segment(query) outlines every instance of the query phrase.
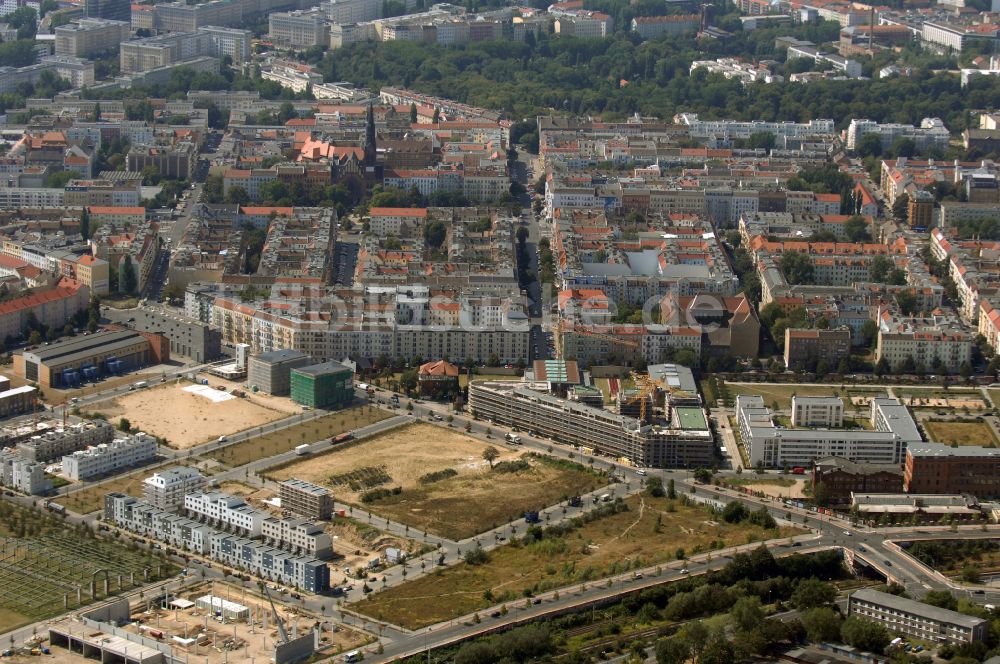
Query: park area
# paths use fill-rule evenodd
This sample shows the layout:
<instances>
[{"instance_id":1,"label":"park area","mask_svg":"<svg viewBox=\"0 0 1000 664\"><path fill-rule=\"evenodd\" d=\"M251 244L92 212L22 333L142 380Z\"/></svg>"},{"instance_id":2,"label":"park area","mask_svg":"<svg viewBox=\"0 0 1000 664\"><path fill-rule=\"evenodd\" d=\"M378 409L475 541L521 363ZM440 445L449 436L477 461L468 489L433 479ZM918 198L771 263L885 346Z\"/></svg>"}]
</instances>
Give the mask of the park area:
<instances>
[{"instance_id":1,"label":"park area","mask_svg":"<svg viewBox=\"0 0 1000 664\"><path fill-rule=\"evenodd\" d=\"M602 475L576 463L555 460L495 447L499 453L492 466L482 455L488 446L482 442L457 431L425 423L417 423L267 471L268 479L282 480L294 477L329 487L340 501L351 503L412 528L452 539L469 537L521 516L525 510L544 508L568 497L589 492L605 484L606 480Z\"/></svg>"},{"instance_id":2,"label":"park area","mask_svg":"<svg viewBox=\"0 0 1000 664\"><path fill-rule=\"evenodd\" d=\"M390 412L371 406L356 406L265 433L267 426L262 427L260 434L252 438L225 446L204 455L229 468L238 467L250 462L284 453L303 443L312 443L378 422L391 416Z\"/></svg>"},{"instance_id":3,"label":"park area","mask_svg":"<svg viewBox=\"0 0 1000 664\"><path fill-rule=\"evenodd\" d=\"M705 507L686 504L683 500L634 495L621 503L602 505L590 522L580 519L576 525L560 533L553 529L533 529L531 535L489 552L487 561L480 564L461 563L375 594L352 606L359 612L413 629L455 618L503 602L523 602L526 593L537 594L576 583L594 581L630 570L673 561L680 567L685 556L749 542L790 536L804 531L794 528L765 529L744 521L733 524L715 520L713 513Z\"/></svg>"},{"instance_id":4,"label":"park area","mask_svg":"<svg viewBox=\"0 0 1000 664\"><path fill-rule=\"evenodd\" d=\"M949 445L995 447L997 442L996 437L989 423L976 421L944 421L924 420L922 424L930 441Z\"/></svg>"},{"instance_id":5,"label":"park area","mask_svg":"<svg viewBox=\"0 0 1000 664\"><path fill-rule=\"evenodd\" d=\"M139 390L100 403L99 410L113 423L122 418L128 419L133 429L164 438L169 446L176 449L187 449L216 439L220 436L256 427L287 416L287 414L255 403L248 399L236 397L229 393L181 380ZM185 388L203 388L192 392Z\"/></svg>"},{"instance_id":6,"label":"park area","mask_svg":"<svg viewBox=\"0 0 1000 664\"><path fill-rule=\"evenodd\" d=\"M105 577L108 591L113 595L158 578L166 578L177 571L172 565L148 553L94 537L89 529L73 529L54 517L6 503L0 503L0 589L0 633L42 619L91 603L95 598L91 593L91 582L96 580L96 599L105 598Z\"/></svg>"}]
</instances>

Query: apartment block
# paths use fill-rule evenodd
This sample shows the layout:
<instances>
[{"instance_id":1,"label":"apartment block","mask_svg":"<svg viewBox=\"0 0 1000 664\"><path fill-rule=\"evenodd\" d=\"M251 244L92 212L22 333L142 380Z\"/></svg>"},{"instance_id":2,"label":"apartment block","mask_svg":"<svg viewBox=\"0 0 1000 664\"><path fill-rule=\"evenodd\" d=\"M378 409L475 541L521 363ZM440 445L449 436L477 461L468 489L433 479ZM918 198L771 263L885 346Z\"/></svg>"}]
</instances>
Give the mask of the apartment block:
<instances>
[{"instance_id":1,"label":"apartment block","mask_svg":"<svg viewBox=\"0 0 1000 664\"><path fill-rule=\"evenodd\" d=\"M851 331L847 328L835 329L810 329L788 328L785 331L785 344L784 359L786 368L792 368L797 363L819 360L825 360L829 363L849 355L852 341Z\"/></svg>"},{"instance_id":2,"label":"apartment block","mask_svg":"<svg viewBox=\"0 0 1000 664\"><path fill-rule=\"evenodd\" d=\"M871 401L871 415L874 431L837 429L823 430L785 428L775 424L770 410L759 395L738 395L736 402L737 425L751 465L762 465L766 467L780 467L784 465L808 466L816 459L835 456L862 463L901 464L908 444L922 442L918 428L906 408L895 399L877 398Z\"/></svg>"},{"instance_id":3,"label":"apartment block","mask_svg":"<svg viewBox=\"0 0 1000 664\"><path fill-rule=\"evenodd\" d=\"M996 448L964 445L957 447L934 443L925 443L908 447L905 460L904 488L907 493L922 494L972 494L983 499L1000 497L1000 449Z\"/></svg>"},{"instance_id":4,"label":"apartment block","mask_svg":"<svg viewBox=\"0 0 1000 664\"><path fill-rule=\"evenodd\" d=\"M796 427L814 427L837 428L843 426L843 400L839 397L805 396L794 395L791 403L792 411L792 425Z\"/></svg>"},{"instance_id":5,"label":"apartment block","mask_svg":"<svg viewBox=\"0 0 1000 664\"><path fill-rule=\"evenodd\" d=\"M320 7L314 9L272 13L269 17L269 36L273 43L279 46L305 49L317 45L326 46L330 38L329 17Z\"/></svg>"},{"instance_id":6,"label":"apartment block","mask_svg":"<svg viewBox=\"0 0 1000 664\"><path fill-rule=\"evenodd\" d=\"M279 498L283 509L303 517L311 519L328 520L332 518L334 500L328 489L302 480L292 478L279 483Z\"/></svg>"},{"instance_id":7,"label":"apartment block","mask_svg":"<svg viewBox=\"0 0 1000 664\"><path fill-rule=\"evenodd\" d=\"M672 425L647 425L637 419L565 399L516 383L473 381L469 389L469 408L475 417L539 434L561 442L577 445L627 460L641 467L692 468L710 465L714 454L714 436L708 428L686 428Z\"/></svg>"},{"instance_id":8,"label":"apartment block","mask_svg":"<svg viewBox=\"0 0 1000 664\"><path fill-rule=\"evenodd\" d=\"M885 310L879 317L878 339L875 354L876 362L885 359L894 370L909 360L929 371L942 364L948 373L957 373L962 365L971 361L972 345L972 336L956 322L943 317L915 318L895 317Z\"/></svg>"},{"instance_id":9,"label":"apartment block","mask_svg":"<svg viewBox=\"0 0 1000 664\"><path fill-rule=\"evenodd\" d=\"M171 509L184 505L184 495L199 493L204 490L206 483L206 478L194 468L179 466L160 471L147 478L143 482L143 497L145 501L161 509Z\"/></svg>"},{"instance_id":10,"label":"apartment block","mask_svg":"<svg viewBox=\"0 0 1000 664\"><path fill-rule=\"evenodd\" d=\"M701 25L701 17L697 14L683 14L681 15L657 16L643 16L633 18L631 24L632 31L637 33L642 39L655 39L666 35L679 36L685 33L692 33L697 32Z\"/></svg>"},{"instance_id":11,"label":"apartment block","mask_svg":"<svg viewBox=\"0 0 1000 664\"><path fill-rule=\"evenodd\" d=\"M897 139L908 139L913 141L918 152L923 153L930 149L938 149L943 150L948 147L950 139L950 132L939 118L924 118L919 127L908 124L881 124L867 119L852 119L847 131L847 149L856 150L865 135L874 134L880 137L883 150L888 150Z\"/></svg>"},{"instance_id":12,"label":"apartment block","mask_svg":"<svg viewBox=\"0 0 1000 664\"><path fill-rule=\"evenodd\" d=\"M83 18L74 23L57 27L53 31L55 35L55 55L83 58L92 58L93 56L118 50L121 43L127 41L130 36L130 23L126 21L117 21L99 18Z\"/></svg>"},{"instance_id":13,"label":"apartment block","mask_svg":"<svg viewBox=\"0 0 1000 664\"><path fill-rule=\"evenodd\" d=\"M157 439L141 432L126 438L117 440L84 450L77 451L62 458L62 471L65 476L74 481L83 480L116 473L128 468L143 464L155 458L157 453Z\"/></svg>"},{"instance_id":14,"label":"apartment block","mask_svg":"<svg viewBox=\"0 0 1000 664\"><path fill-rule=\"evenodd\" d=\"M46 462L61 458L83 448L110 443L114 438L114 427L108 422L101 420L93 420L46 430L41 433L24 438L17 443L18 452L23 458L38 462Z\"/></svg>"},{"instance_id":15,"label":"apartment block","mask_svg":"<svg viewBox=\"0 0 1000 664\"><path fill-rule=\"evenodd\" d=\"M880 623L892 633L896 633L931 643L949 643L958 645L982 641L988 637L989 624L987 620L966 615L952 610L944 609L903 597L866 588L856 591L849 596L848 615Z\"/></svg>"},{"instance_id":16,"label":"apartment block","mask_svg":"<svg viewBox=\"0 0 1000 664\"><path fill-rule=\"evenodd\" d=\"M13 450L0 448L0 486L8 487L25 494L32 495L45 495L53 489L53 482L46 476L44 464L25 459Z\"/></svg>"}]
</instances>

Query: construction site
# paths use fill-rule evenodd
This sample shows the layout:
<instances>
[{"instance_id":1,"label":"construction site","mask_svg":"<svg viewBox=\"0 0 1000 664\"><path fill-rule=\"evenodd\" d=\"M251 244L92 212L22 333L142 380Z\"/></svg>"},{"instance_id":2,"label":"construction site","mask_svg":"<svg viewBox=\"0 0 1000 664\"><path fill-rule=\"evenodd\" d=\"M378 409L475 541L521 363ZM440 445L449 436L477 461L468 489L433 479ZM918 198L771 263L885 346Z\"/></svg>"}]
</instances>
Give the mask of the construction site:
<instances>
[{"instance_id":1,"label":"construction site","mask_svg":"<svg viewBox=\"0 0 1000 664\"><path fill-rule=\"evenodd\" d=\"M245 586L217 581L206 581L177 592L169 590L154 596L147 595L129 609L125 599L76 618L67 618L50 625L48 648L59 661L82 661L93 658L151 664L167 664L198 661L208 664L289 662L307 659L315 654L328 656L355 649L369 642L371 636L295 605L298 601L290 597L284 589L260 587L249 581Z\"/></svg>"}]
</instances>

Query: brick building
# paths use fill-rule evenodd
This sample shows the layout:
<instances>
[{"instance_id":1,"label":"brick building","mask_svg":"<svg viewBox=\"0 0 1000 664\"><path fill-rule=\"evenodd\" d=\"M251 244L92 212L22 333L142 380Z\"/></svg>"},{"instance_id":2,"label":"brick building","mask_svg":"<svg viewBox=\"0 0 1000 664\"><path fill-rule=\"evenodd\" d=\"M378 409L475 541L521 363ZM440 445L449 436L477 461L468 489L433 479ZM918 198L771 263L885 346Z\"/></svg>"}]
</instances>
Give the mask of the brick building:
<instances>
[{"instance_id":1,"label":"brick building","mask_svg":"<svg viewBox=\"0 0 1000 664\"><path fill-rule=\"evenodd\" d=\"M826 498L825 502L829 505L850 504L852 493L899 493L903 486L903 472L898 464L887 464L857 463L844 458L831 456L816 461L812 473L813 477L814 495L817 486L822 485Z\"/></svg>"},{"instance_id":2,"label":"brick building","mask_svg":"<svg viewBox=\"0 0 1000 664\"><path fill-rule=\"evenodd\" d=\"M954 494L965 493L972 494L981 499L1000 496L1000 449L975 446L952 447L935 443L911 444L907 449L905 461L904 490L908 493L931 494Z\"/></svg>"}]
</instances>

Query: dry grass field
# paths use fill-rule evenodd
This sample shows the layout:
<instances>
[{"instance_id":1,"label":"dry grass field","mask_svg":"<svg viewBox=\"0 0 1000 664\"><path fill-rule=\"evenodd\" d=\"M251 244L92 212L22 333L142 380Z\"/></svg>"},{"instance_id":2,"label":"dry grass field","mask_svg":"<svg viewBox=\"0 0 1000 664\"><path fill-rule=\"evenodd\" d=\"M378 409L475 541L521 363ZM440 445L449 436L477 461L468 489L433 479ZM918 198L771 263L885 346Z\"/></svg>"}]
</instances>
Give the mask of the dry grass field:
<instances>
[{"instance_id":1,"label":"dry grass field","mask_svg":"<svg viewBox=\"0 0 1000 664\"><path fill-rule=\"evenodd\" d=\"M577 464L555 463L538 458L530 458L527 469L512 473L492 471L483 454L486 444L457 431L425 423L417 423L270 471L267 476L278 481L294 477L330 487L340 501L348 502L387 518L452 539L468 537L522 515L525 510L546 507L566 497L588 492L604 484L602 477ZM401 492L367 503L362 502L361 495L372 489L401 487ZM500 455L495 463L516 460L523 452L508 450L497 444ZM421 482L420 478L431 473L453 470L455 475L433 482Z\"/></svg>"},{"instance_id":2,"label":"dry grass field","mask_svg":"<svg viewBox=\"0 0 1000 664\"><path fill-rule=\"evenodd\" d=\"M925 420L922 424L930 440L949 445L953 444L974 446L995 447L997 442L996 438L989 424L985 422L971 422L933 421Z\"/></svg>"}]
</instances>

